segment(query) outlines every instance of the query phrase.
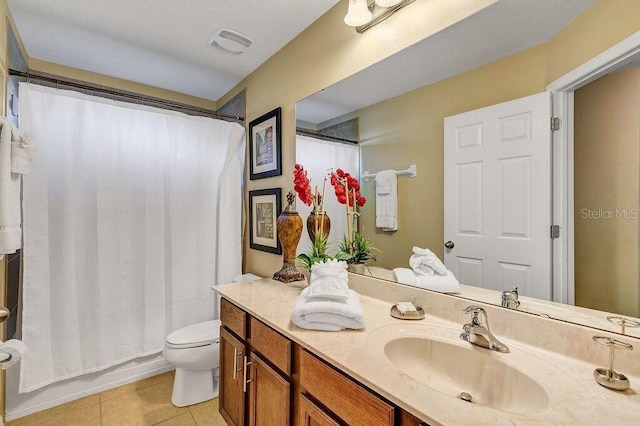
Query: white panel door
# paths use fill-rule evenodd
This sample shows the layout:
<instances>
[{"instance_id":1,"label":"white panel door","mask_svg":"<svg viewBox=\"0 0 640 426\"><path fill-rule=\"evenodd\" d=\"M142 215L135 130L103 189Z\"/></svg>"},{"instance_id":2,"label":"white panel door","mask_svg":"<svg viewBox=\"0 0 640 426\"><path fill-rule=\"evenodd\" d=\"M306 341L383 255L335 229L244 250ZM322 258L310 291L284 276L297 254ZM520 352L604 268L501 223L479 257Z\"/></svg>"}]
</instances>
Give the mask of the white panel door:
<instances>
[{"instance_id":1,"label":"white panel door","mask_svg":"<svg viewBox=\"0 0 640 426\"><path fill-rule=\"evenodd\" d=\"M444 122L445 132L445 182L444 241L452 241L453 248L445 248L445 264L458 278L461 283L498 290L510 289L517 286L521 295L551 300L551 240L550 236L551 216L551 94L547 92L445 118Z\"/></svg>"}]
</instances>

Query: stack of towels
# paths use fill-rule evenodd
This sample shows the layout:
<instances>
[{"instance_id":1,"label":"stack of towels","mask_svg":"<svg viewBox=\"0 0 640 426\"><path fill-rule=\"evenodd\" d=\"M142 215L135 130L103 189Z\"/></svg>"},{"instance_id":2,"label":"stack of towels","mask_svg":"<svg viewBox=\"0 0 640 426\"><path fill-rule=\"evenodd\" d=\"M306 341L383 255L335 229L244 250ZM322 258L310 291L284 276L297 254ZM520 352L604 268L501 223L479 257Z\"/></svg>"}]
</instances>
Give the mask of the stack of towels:
<instances>
[{"instance_id":1,"label":"stack of towels","mask_svg":"<svg viewBox=\"0 0 640 426\"><path fill-rule=\"evenodd\" d=\"M438 292L447 293L458 293L460 289L458 281L451 271L449 271L436 255L428 249L425 248L413 247L413 254L409 261L411 269L405 268L395 268L394 271L397 281L401 283Z\"/></svg>"},{"instance_id":2,"label":"stack of towels","mask_svg":"<svg viewBox=\"0 0 640 426\"><path fill-rule=\"evenodd\" d=\"M365 326L363 310L357 293L348 287L347 263L342 261L332 260L314 264L311 269L310 285L302 291L299 299L294 307L292 314L292 321L299 327L312 330L333 331L340 331L346 328L353 329L361 329Z\"/></svg>"}]
</instances>

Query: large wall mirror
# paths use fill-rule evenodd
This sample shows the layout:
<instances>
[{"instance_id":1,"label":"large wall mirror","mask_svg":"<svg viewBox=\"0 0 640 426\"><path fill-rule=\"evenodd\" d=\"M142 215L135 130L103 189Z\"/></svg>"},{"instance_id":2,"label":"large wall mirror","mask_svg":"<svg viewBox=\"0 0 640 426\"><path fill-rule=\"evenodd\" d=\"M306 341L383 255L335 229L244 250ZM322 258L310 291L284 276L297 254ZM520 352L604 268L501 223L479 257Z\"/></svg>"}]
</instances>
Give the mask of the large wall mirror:
<instances>
[{"instance_id":1,"label":"large wall mirror","mask_svg":"<svg viewBox=\"0 0 640 426\"><path fill-rule=\"evenodd\" d=\"M375 182L361 182L363 194L370 202L361 209L361 230L381 251L376 262L364 272L382 279L396 280L392 269L407 266L414 246L429 248L440 258L444 259L444 118L546 91L546 43L594 2L590 0L557 3L553 16L535 8L534 2L519 2L518 12L510 11L510 6L501 2L453 26L297 103L296 116L299 130L309 138L325 129L351 126L351 135L341 134L338 139L357 139L360 174L388 169L403 170L414 164L418 167L416 178L398 177L398 230L391 233L375 228ZM640 86L640 70L635 63L590 83L575 92L574 235L575 288L568 304L536 299L521 291L521 311L619 333L621 325L612 323L607 317L623 317L633 326L640 316L638 264L638 196L640 184L639 160L640 96L634 88ZM463 285L458 296L500 306L502 292L518 282L498 288L494 282L478 287ZM487 31L487 21L498 7L504 19ZM625 335L640 337L640 328L626 327ZM332 230L329 240L340 240L343 236Z\"/></svg>"}]
</instances>

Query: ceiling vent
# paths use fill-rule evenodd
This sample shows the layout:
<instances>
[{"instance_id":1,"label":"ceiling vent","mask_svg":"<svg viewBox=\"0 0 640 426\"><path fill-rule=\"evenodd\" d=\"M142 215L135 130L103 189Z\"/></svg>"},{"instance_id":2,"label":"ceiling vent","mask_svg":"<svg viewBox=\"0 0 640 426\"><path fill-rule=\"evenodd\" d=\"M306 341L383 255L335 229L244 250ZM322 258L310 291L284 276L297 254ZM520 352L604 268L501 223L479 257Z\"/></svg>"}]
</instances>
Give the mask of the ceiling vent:
<instances>
[{"instance_id":1,"label":"ceiling vent","mask_svg":"<svg viewBox=\"0 0 640 426\"><path fill-rule=\"evenodd\" d=\"M219 28L211 37L208 42L211 46L226 52L238 55L246 51L249 47L253 45L254 40L236 31L226 28Z\"/></svg>"}]
</instances>

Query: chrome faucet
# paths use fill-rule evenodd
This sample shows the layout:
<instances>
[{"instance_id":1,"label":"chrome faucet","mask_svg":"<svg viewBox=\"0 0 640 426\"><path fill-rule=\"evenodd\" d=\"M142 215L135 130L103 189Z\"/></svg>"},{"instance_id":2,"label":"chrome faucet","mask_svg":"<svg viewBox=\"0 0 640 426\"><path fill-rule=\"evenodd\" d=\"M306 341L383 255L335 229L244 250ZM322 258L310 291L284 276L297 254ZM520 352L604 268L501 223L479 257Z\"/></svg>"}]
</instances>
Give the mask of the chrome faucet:
<instances>
[{"instance_id":1,"label":"chrome faucet","mask_svg":"<svg viewBox=\"0 0 640 426\"><path fill-rule=\"evenodd\" d=\"M517 310L520 304L518 300L519 295L517 286L513 290L506 290L502 292L501 303L502 307L505 307L510 309Z\"/></svg>"},{"instance_id":2,"label":"chrome faucet","mask_svg":"<svg viewBox=\"0 0 640 426\"><path fill-rule=\"evenodd\" d=\"M488 319L486 311L482 307L472 305L467 307L463 311L471 316L471 322L464 325L463 328L464 332L460 336L461 339L475 345L497 351L503 353L509 353L510 351L508 347L497 339L489 330Z\"/></svg>"}]
</instances>

